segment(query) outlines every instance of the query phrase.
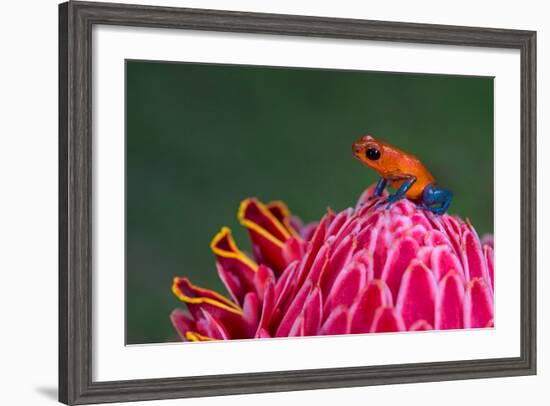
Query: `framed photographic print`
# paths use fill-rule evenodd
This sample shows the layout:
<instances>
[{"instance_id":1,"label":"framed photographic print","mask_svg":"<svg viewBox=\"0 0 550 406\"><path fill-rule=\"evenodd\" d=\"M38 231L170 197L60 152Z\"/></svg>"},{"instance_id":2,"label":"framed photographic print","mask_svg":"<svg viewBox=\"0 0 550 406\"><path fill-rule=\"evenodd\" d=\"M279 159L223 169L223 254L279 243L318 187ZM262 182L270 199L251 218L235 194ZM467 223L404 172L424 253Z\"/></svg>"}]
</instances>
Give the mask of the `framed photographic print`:
<instances>
[{"instance_id":1,"label":"framed photographic print","mask_svg":"<svg viewBox=\"0 0 550 406\"><path fill-rule=\"evenodd\" d=\"M205 396L534 374L536 370L535 89L535 32L525 31L98 3L72 2L60 4L60 111L60 328L60 402L74 404Z\"/></svg>"}]
</instances>

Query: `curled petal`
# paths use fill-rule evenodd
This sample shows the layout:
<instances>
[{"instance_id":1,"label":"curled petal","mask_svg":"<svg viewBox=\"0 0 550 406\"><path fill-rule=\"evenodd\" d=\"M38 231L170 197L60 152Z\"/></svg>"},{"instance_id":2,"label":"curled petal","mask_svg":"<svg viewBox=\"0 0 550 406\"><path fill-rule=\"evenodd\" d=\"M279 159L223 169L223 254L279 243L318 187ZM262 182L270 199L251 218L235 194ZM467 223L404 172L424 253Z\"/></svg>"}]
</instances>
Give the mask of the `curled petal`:
<instances>
[{"instance_id":1,"label":"curled petal","mask_svg":"<svg viewBox=\"0 0 550 406\"><path fill-rule=\"evenodd\" d=\"M192 284L187 278L183 278L175 277L173 282L172 291L178 298L188 304L206 304L226 310L226 311L238 314L242 314L242 310L238 306L228 299L218 293L208 289L202 288Z\"/></svg>"},{"instance_id":2,"label":"curled petal","mask_svg":"<svg viewBox=\"0 0 550 406\"><path fill-rule=\"evenodd\" d=\"M264 263L278 273L282 272L288 263L283 254L284 243L292 236L273 214L260 202L257 199L251 198L243 201L239 209L238 218L241 224L248 230L253 246L254 253L258 261Z\"/></svg>"},{"instance_id":3,"label":"curled petal","mask_svg":"<svg viewBox=\"0 0 550 406\"><path fill-rule=\"evenodd\" d=\"M465 328L482 328L488 326L493 318L493 301L490 289L486 282L480 278L475 278L469 282L466 288L466 293L464 299L464 320Z\"/></svg>"},{"instance_id":4,"label":"curled petal","mask_svg":"<svg viewBox=\"0 0 550 406\"><path fill-rule=\"evenodd\" d=\"M232 338L243 338L247 337L248 331L247 325L243 318L243 311L234 303L215 292L192 285L186 278L177 278L176 276L172 287L173 293L181 300L186 303L189 310L192 316L195 320L203 320L204 316L202 310L205 310L221 323L231 329L229 332Z\"/></svg>"},{"instance_id":5,"label":"curled petal","mask_svg":"<svg viewBox=\"0 0 550 406\"><path fill-rule=\"evenodd\" d=\"M403 318L408 329L412 324L418 320L424 320L434 326L436 287L436 283L432 272L424 265L421 262L414 260L404 274L397 300L396 308Z\"/></svg>"},{"instance_id":6,"label":"curled petal","mask_svg":"<svg viewBox=\"0 0 550 406\"><path fill-rule=\"evenodd\" d=\"M273 201L267 204L266 207L271 213L284 227L290 235L295 237L300 238L296 228L293 225L293 219L287 205L283 201L277 200L279 201ZM298 221L294 221L295 225Z\"/></svg>"},{"instance_id":7,"label":"curled petal","mask_svg":"<svg viewBox=\"0 0 550 406\"><path fill-rule=\"evenodd\" d=\"M224 283L231 296L238 304L242 305L245 294L251 291L255 291L254 279L258 270L258 265L249 258L241 251L238 248L232 236L229 228L223 227L219 233L214 237L210 245L213 252L216 256L218 273L221 279Z\"/></svg>"}]
</instances>

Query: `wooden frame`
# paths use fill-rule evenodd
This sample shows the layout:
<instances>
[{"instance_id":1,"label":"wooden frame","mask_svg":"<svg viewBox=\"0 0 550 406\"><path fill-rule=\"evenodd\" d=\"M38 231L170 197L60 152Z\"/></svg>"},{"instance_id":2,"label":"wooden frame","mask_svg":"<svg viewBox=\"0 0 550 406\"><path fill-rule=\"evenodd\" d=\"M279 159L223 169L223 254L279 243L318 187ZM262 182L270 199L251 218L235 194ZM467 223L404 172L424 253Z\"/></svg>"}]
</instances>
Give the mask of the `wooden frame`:
<instances>
[{"instance_id":1,"label":"wooden frame","mask_svg":"<svg viewBox=\"0 0 550 406\"><path fill-rule=\"evenodd\" d=\"M97 3L69 2L59 6L59 401L68 404L77 404L298 390L523 375L536 374L536 32L525 31L327 18ZM91 203L92 166L91 117L91 32L94 24L188 29L371 40L519 49L521 54L521 355L516 358L486 359L462 361L239 374L162 379L103 382L92 382L91 265Z\"/></svg>"}]
</instances>

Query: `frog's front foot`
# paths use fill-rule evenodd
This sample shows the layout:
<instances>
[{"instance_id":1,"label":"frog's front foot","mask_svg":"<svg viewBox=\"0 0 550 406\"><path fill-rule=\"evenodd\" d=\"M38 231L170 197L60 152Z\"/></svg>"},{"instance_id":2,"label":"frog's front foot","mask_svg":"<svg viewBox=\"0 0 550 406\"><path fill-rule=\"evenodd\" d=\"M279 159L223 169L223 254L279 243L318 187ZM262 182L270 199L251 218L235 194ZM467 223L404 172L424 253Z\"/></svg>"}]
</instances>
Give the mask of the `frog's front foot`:
<instances>
[{"instance_id":1,"label":"frog's front foot","mask_svg":"<svg viewBox=\"0 0 550 406\"><path fill-rule=\"evenodd\" d=\"M396 201L397 202L404 196L393 194L387 197L382 199L378 202L376 203L374 207L378 208L379 207L385 204L386 204L386 209L390 209Z\"/></svg>"},{"instance_id":2,"label":"frog's front foot","mask_svg":"<svg viewBox=\"0 0 550 406\"><path fill-rule=\"evenodd\" d=\"M376 208L377 208L387 203L389 198L387 197L383 198L380 198L378 202L373 206Z\"/></svg>"}]
</instances>

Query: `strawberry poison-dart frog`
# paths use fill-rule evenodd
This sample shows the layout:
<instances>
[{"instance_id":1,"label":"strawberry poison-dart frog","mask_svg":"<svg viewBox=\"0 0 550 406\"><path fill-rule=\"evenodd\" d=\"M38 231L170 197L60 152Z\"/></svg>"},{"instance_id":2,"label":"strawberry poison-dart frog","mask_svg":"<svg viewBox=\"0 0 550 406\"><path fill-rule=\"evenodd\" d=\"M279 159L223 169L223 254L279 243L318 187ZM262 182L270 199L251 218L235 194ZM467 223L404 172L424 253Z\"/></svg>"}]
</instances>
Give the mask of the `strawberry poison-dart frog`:
<instances>
[{"instance_id":1,"label":"strawberry poison-dart frog","mask_svg":"<svg viewBox=\"0 0 550 406\"><path fill-rule=\"evenodd\" d=\"M429 210L437 214L444 214L452 201L452 193L437 186L434 178L430 173L416 157L406 153L393 146L378 140L370 135L365 135L354 143L352 147L353 153L358 160L375 170L381 177L376 186L375 197L380 197L383 191L389 183L397 191L376 205L387 203L387 208L400 199L405 197L416 203L418 208Z\"/></svg>"}]
</instances>

